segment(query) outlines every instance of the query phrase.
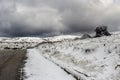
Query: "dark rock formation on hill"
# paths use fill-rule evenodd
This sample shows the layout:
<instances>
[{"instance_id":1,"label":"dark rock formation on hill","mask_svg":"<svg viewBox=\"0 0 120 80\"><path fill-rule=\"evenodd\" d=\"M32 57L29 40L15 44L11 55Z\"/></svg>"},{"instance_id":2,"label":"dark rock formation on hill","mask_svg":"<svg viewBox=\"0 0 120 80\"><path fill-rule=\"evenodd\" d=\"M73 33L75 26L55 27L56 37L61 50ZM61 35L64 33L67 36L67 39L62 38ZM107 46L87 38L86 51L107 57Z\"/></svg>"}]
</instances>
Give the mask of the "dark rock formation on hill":
<instances>
[{"instance_id":1,"label":"dark rock formation on hill","mask_svg":"<svg viewBox=\"0 0 120 80\"><path fill-rule=\"evenodd\" d=\"M112 35L108 32L107 28L108 30L107 26L99 26L101 27L96 27L95 31L96 33L95 37L108 36Z\"/></svg>"},{"instance_id":2,"label":"dark rock formation on hill","mask_svg":"<svg viewBox=\"0 0 120 80\"><path fill-rule=\"evenodd\" d=\"M88 33L84 33L81 38L81 39L92 38Z\"/></svg>"}]
</instances>

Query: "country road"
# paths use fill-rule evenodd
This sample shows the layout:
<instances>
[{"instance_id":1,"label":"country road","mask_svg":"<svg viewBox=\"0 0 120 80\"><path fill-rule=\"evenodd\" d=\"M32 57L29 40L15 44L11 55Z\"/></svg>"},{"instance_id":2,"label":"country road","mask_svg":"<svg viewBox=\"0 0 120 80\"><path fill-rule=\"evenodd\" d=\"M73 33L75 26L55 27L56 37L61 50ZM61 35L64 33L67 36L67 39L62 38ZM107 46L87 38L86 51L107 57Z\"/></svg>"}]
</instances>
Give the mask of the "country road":
<instances>
[{"instance_id":1,"label":"country road","mask_svg":"<svg viewBox=\"0 0 120 80\"><path fill-rule=\"evenodd\" d=\"M24 61L26 57L25 54L26 56L26 50L1 50L0 53L0 80L20 80L20 70L22 66L23 68Z\"/></svg>"}]
</instances>

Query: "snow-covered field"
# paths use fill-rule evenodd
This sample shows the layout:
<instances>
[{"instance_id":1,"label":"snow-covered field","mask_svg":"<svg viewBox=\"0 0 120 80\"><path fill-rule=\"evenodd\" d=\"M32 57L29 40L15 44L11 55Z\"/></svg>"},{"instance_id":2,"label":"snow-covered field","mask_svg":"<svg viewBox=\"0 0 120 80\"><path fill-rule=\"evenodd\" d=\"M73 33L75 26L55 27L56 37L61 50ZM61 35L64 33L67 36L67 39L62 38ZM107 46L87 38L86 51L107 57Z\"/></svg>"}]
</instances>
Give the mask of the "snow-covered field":
<instances>
[{"instance_id":1,"label":"snow-covered field","mask_svg":"<svg viewBox=\"0 0 120 80\"><path fill-rule=\"evenodd\" d=\"M82 36L72 36L68 35L45 38L35 38L37 37L31 38L32 37L28 38L2 38L0 39L1 43L0 47L4 49L6 46L12 48L16 48L16 45L20 47L23 47L23 45L25 49L28 47L37 47L33 49L28 49L27 57L28 57L26 61L25 66L23 69L25 74L24 76L24 80L120 80L120 32L116 32L111 36L106 37L106 36L98 38L86 39L78 39Z\"/></svg>"},{"instance_id":2,"label":"snow-covered field","mask_svg":"<svg viewBox=\"0 0 120 80\"><path fill-rule=\"evenodd\" d=\"M48 42L62 41L62 40L71 39L80 38L80 36L74 36L68 35L64 36L66 35L62 35L60 36L50 37L46 38L34 37L18 37L14 38L4 37L0 37L0 50L3 49L23 49L32 48L36 46L41 43L46 42L50 41Z\"/></svg>"},{"instance_id":3,"label":"snow-covered field","mask_svg":"<svg viewBox=\"0 0 120 80\"><path fill-rule=\"evenodd\" d=\"M0 49L12 49L16 48L20 49L24 49L28 48L33 47L39 43L45 41L43 39L34 37L33 38L29 37L21 37L13 38L1 37L0 40Z\"/></svg>"},{"instance_id":4,"label":"snow-covered field","mask_svg":"<svg viewBox=\"0 0 120 80\"><path fill-rule=\"evenodd\" d=\"M113 35L108 37L104 37L91 39L77 40L65 40L61 42L49 43L42 44L37 48L39 51L39 53L47 59L58 65L64 69L68 72L73 76L75 76L77 80L113 80L120 80L120 34L117 34L117 33Z\"/></svg>"}]
</instances>

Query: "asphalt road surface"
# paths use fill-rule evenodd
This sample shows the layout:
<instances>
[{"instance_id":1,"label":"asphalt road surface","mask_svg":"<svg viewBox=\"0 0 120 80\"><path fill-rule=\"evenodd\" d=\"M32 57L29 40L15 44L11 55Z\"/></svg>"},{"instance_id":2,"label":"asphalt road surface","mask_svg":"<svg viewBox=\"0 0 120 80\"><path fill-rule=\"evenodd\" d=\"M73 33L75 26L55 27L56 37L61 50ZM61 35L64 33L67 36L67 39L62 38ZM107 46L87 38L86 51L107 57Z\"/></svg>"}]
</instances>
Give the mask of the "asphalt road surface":
<instances>
[{"instance_id":1,"label":"asphalt road surface","mask_svg":"<svg viewBox=\"0 0 120 80\"><path fill-rule=\"evenodd\" d=\"M20 78L21 72L20 71L22 67L23 67L25 62L24 61L26 58L26 50L0 50L0 80L23 80L21 79Z\"/></svg>"}]
</instances>

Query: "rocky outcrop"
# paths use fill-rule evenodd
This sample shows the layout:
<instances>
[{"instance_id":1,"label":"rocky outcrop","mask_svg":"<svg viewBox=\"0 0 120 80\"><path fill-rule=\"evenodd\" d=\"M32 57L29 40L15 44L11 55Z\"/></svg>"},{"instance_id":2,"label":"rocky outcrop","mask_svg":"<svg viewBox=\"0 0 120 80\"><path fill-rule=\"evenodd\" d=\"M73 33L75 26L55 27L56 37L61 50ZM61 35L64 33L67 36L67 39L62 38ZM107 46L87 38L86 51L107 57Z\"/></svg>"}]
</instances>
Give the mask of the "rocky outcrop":
<instances>
[{"instance_id":1,"label":"rocky outcrop","mask_svg":"<svg viewBox=\"0 0 120 80\"><path fill-rule=\"evenodd\" d=\"M108 36L112 35L108 32L107 27L108 26L99 26L101 27L96 27L95 31L96 33L95 37Z\"/></svg>"},{"instance_id":2,"label":"rocky outcrop","mask_svg":"<svg viewBox=\"0 0 120 80\"><path fill-rule=\"evenodd\" d=\"M92 38L88 33L84 33L81 38L81 39Z\"/></svg>"}]
</instances>

